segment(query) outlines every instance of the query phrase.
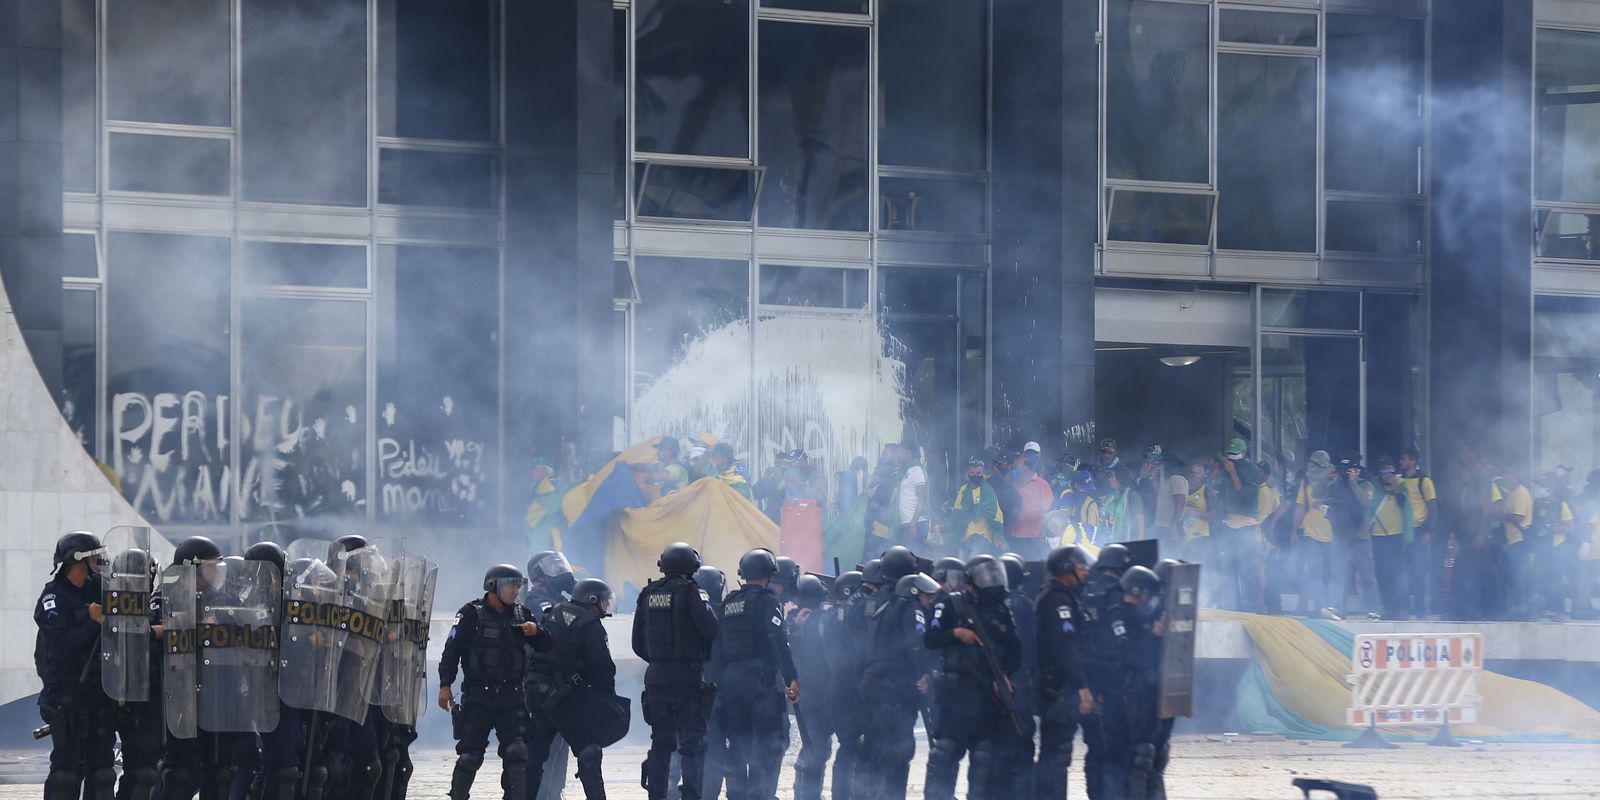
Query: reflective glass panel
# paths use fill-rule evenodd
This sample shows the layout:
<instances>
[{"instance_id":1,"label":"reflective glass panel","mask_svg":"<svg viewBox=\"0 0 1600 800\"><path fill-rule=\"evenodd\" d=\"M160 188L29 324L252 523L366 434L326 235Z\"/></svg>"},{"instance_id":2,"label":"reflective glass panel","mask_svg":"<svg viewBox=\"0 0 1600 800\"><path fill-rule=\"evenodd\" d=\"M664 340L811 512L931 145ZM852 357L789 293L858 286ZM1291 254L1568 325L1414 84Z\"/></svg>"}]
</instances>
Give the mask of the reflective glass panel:
<instances>
[{"instance_id":1,"label":"reflective glass panel","mask_svg":"<svg viewBox=\"0 0 1600 800\"><path fill-rule=\"evenodd\" d=\"M63 186L66 191L94 192L97 186L96 168L99 128L96 100L97 67L96 60L96 0L62 0L62 130Z\"/></svg>"},{"instance_id":2,"label":"reflective glass panel","mask_svg":"<svg viewBox=\"0 0 1600 800\"><path fill-rule=\"evenodd\" d=\"M1600 203L1600 150L1594 143L1600 140L1600 33L1542 29L1537 32L1535 99L1537 133L1536 154L1536 195L1538 199Z\"/></svg>"},{"instance_id":3,"label":"reflective glass panel","mask_svg":"<svg viewBox=\"0 0 1600 800\"><path fill-rule=\"evenodd\" d=\"M1108 239L1115 241L1201 245L1210 244L1211 220L1215 197L1208 194L1198 194L1133 190L1117 187L1111 191L1108 226Z\"/></svg>"},{"instance_id":4,"label":"reflective glass panel","mask_svg":"<svg viewBox=\"0 0 1600 800\"><path fill-rule=\"evenodd\" d=\"M367 252L365 246L271 241L246 241L244 245L243 274L246 283L260 285L280 285L331 288L365 288L367 284Z\"/></svg>"},{"instance_id":5,"label":"reflective glass panel","mask_svg":"<svg viewBox=\"0 0 1600 800\"><path fill-rule=\"evenodd\" d=\"M988 2L981 0L880 0L878 5L879 161L883 164L969 170L986 168Z\"/></svg>"},{"instance_id":6,"label":"reflective glass panel","mask_svg":"<svg viewBox=\"0 0 1600 800\"><path fill-rule=\"evenodd\" d=\"M103 2L106 22L105 87L107 119L217 126L231 126L231 3L227 0L162 0L158 2Z\"/></svg>"},{"instance_id":7,"label":"reflective glass panel","mask_svg":"<svg viewBox=\"0 0 1600 800\"><path fill-rule=\"evenodd\" d=\"M828 308L865 308L867 304L867 287L868 271L864 269L764 265L761 269L760 302L765 305L802 306Z\"/></svg>"},{"instance_id":8,"label":"reflective glass panel","mask_svg":"<svg viewBox=\"0 0 1600 800\"><path fill-rule=\"evenodd\" d=\"M1270 11L1223 9L1219 21L1219 39L1223 41L1280 46L1313 47L1317 45L1317 14L1289 13Z\"/></svg>"},{"instance_id":9,"label":"reflective glass panel","mask_svg":"<svg viewBox=\"0 0 1600 800\"><path fill-rule=\"evenodd\" d=\"M1359 330L1361 326L1361 294L1353 291L1314 291L1263 289L1261 293L1261 325L1265 327L1300 328L1334 330Z\"/></svg>"},{"instance_id":10,"label":"reflective glass panel","mask_svg":"<svg viewBox=\"0 0 1600 800\"><path fill-rule=\"evenodd\" d=\"M217 196L229 196L231 183L230 140L222 138L185 137L112 132L109 137L108 189L116 191L149 192Z\"/></svg>"},{"instance_id":11,"label":"reflective glass panel","mask_svg":"<svg viewBox=\"0 0 1600 800\"><path fill-rule=\"evenodd\" d=\"M1326 46L1325 184L1329 189L1415 195L1421 192L1422 100L1424 81L1424 36L1423 21L1358 14L1327 14Z\"/></svg>"},{"instance_id":12,"label":"reflective glass panel","mask_svg":"<svg viewBox=\"0 0 1600 800\"><path fill-rule=\"evenodd\" d=\"M379 57L378 93L379 135L429 139L487 141L495 139L494 110L498 97L497 0L383 0L378 5Z\"/></svg>"},{"instance_id":13,"label":"reflective glass panel","mask_svg":"<svg viewBox=\"0 0 1600 800\"><path fill-rule=\"evenodd\" d=\"M381 148L379 155L379 202L385 204L457 208L487 209L496 207L499 199L497 188L497 156L487 153L433 151L401 148Z\"/></svg>"},{"instance_id":14,"label":"reflective glass panel","mask_svg":"<svg viewBox=\"0 0 1600 800\"><path fill-rule=\"evenodd\" d=\"M759 174L754 170L737 168L722 168L653 164L643 171L637 212L639 216L718 221L749 222L752 218Z\"/></svg>"},{"instance_id":15,"label":"reflective glass panel","mask_svg":"<svg viewBox=\"0 0 1600 800\"><path fill-rule=\"evenodd\" d=\"M978 234L986 233L986 184L976 181L899 178L881 177L879 183L880 196L879 213L881 230L912 230Z\"/></svg>"},{"instance_id":16,"label":"reflective glass panel","mask_svg":"<svg viewBox=\"0 0 1600 800\"><path fill-rule=\"evenodd\" d=\"M69 289L62 292L62 395L60 399L63 417L79 442L92 454L96 454L98 429L96 392L98 344L97 328L98 316L98 293L91 289Z\"/></svg>"},{"instance_id":17,"label":"reflective glass panel","mask_svg":"<svg viewBox=\"0 0 1600 800\"><path fill-rule=\"evenodd\" d=\"M867 63L869 36L867 28L813 25L767 20L760 23L759 108L759 163L767 168L761 200L761 226L865 231L868 222L867 141L869 133Z\"/></svg>"},{"instance_id":18,"label":"reflective glass panel","mask_svg":"<svg viewBox=\"0 0 1600 800\"><path fill-rule=\"evenodd\" d=\"M1541 471L1564 465L1579 477L1600 466L1600 378L1600 347L1593 333L1600 324L1600 302L1592 298L1536 296L1533 316L1534 364L1534 417L1537 428L1537 461Z\"/></svg>"},{"instance_id":19,"label":"reflective glass panel","mask_svg":"<svg viewBox=\"0 0 1600 800\"><path fill-rule=\"evenodd\" d=\"M1427 340L1422 330L1421 302L1416 295L1369 292L1365 298L1366 380L1373 390L1367 392L1366 436L1370 452L1398 457L1405 448L1421 449L1422 391L1422 343Z\"/></svg>"},{"instance_id":20,"label":"reflective glass panel","mask_svg":"<svg viewBox=\"0 0 1600 800\"><path fill-rule=\"evenodd\" d=\"M1361 444L1360 418L1361 402L1361 339L1357 337L1314 337L1271 334L1261 336L1261 366L1263 430L1258 440L1260 455L1271 462L1302 469L1311 450L1326 450L1335 460L1344 452L1359 451Z\"/></svg>"},{"instance_id":21,"label":"reflective glass panel","mask_svg":"<svg viewBox=\"0 0 1600 800\"><path fill-rule=\"evenodd\" d=\"M1107 0L1106 130L1107 174L1110 178L1200 183L1209 182L1208 160L1210 31L1208 7L1201 5L1152 2L1145 0Z\"/></svg>"},{"instance_id":22,"label":"reflective glass panel","mask_svg":"<svg viewBox=\"0 0 1600 800\"><path fill-rule=\"evenodd\" d=\"M1225 53L1218 55L1218 249L1309 252L1316 250L1317 189L1316 170L1317 120L1317 63L1315 59Z\"/></svg>"},{"instance_id":23,"label":"reflective glass panel","mask_svg":"<svg viewBox=\"0 0 1600 800\"><path fill-rule=\"evenodd\" d=\"M750 0L638 0L635 4L635 149L645 152L734 157L749 157L749 94Z\"/></svg>"},{"instance_id":24,"label":"reflective glass panel","mask_svg":"<svg viewBox=\"0 0 1600 800\"><path fill-rule=\"evenodd\" d=\"M1337 201L1329 199L1326 208L1326 250L1388 255L1416 256L1423 253L1424 207L1416 204L1355 201Z\"/></svg>"},{"instance_id":25,"label":"reflective glass panel","mask_svg":"<svg viewBox=\"0 0 1600 800\"><path fill-rule=\"evenodd\" d=\"M1600 260L1600 214L1583 214L1568 212L1555 212L1542 209L1538 211L1537 242L1538 256L1542 258Z\"/></svg>"},{"instance_id":26,"label":"reflective glass panel","mask_svg":"<svg viewBox=\"0 0 1600 800\"><path fill-rule=\"evenodd\" d=\"M100 278L95 234L66 233L62 235L63 265L63 277L95 279Z\"/></svg>"},{"instance_id":27,"label":"reflective glass panel","mask_svg":"<svg viewBox=\"0 0 1600 800\"><path fill-rule=\"evenodd\" d=\"M739 454L750 453L751 344L748 265L742 261L641 257L635 259L641 299L635 309L634 354L634 427L683 438L705 431L730 443Z\"/></svg>"},{"instance_id":28,"label":"reflective glass panel","mask_svg":"<svg viewBox=\"0 0 1600 800\"><path fill-rule=\"evenodd\" d=\"M626 219L627 201L627 172L630 155L627 140L627 114L628 92L627 72L628 54L627 47L629 29L626 9L615 9L613 13L613 84L612 99L613 121L613 202L614 220Z\"/></svg>"}]
</instances>

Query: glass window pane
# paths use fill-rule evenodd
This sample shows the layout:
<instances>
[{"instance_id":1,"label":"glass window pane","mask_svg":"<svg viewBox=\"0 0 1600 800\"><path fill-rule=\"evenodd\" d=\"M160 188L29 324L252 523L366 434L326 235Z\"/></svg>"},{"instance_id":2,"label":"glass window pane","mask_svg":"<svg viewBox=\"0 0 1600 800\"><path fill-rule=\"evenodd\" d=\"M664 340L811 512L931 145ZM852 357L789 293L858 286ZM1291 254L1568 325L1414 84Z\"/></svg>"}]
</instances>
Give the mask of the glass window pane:
<instances>
[{"instance_id":1,"label":"glass window pane","mask_svg":"<svg viewBox=\"0 0 1600 800\"><path fill-rule=\"evenodd\" d=\"M869 12L869 5L867 0L761 0L761 6L765 8L778 8L843 13L865 14Z\"/></svg>"},{"instance_id":2,"label":"glass window pane","mask_svg":"<svg viewBox=\"0 0 1600 800\"><path fill-rule=\"evenodd\" d=\"M230 139L119 133L111 133L109 139L108 170L108 189L115 191L149 192L217 196L228 196L231 192Z\"/></svg>"},{"instance_id":3,"label":"glass window pane","mask_svg":"<svg viewBox=\"0 0 1600 800\"><path fill-rule=\"evenodd\" d=\"M1314 59L1219 53L1218 180L1219 197L1217 246L1221 249L1308 252L1316 250L1316 223L1317 63Z\"/></svg>"},{"instance_id":4,"label":"glass window pane","mask_svg":"<svg viewBox=\"0 0 1600 800\"><path fill-rule=\"evenodd\" d=\"M617 260L613 263L613 299L625 301L637 301L638 297L632 272L627 261Z\"/></svg>"},{"instance_id":5,"label":"glass window pane","mask_svg":"<svg viewBox=\"0 0 1600 800\"><path fill-rule=\"evenodd\" d=\"M1546 258L1600 260L1600 214L1583 214L1567 212L1555 212L1542 209L1538 211L1537 241L1538 257Z\"/></svg>"},{"instance_id":6,"label":"glass window pane","mask_svg":"<svg viewBox=\"0 0 1600 800\"><path fill-rule=\"evenodd\" d=\"M271 241L249 241L244 243L243 275L246 283L256 285L279 285L333 288L365 288L367 284L367 254L365 246Z\"/></svg>"},{"instance_id":7,"label":"glass window pane","mask_svg":"<svg viewBox=\"0 0 1600 800\"><path fill-rule=\"evenodd\" d=\"M1201 5L1152 2L1145 0L1108 0L1106 123L1107 173L1110 178L1203 183L1209 182L1209 94L1210 32L1208 7Z\"/></svg>"},{"instance_id":8,"label":"glass window pane","mask_svg":"<svg viewBox=\"0 0 1600 800\"><path fill-rule=\"evenodd\" d=\"M954 283L957 274L950 271L933 269L912 269L897 268L879 270L879 302L886 313L901 313L919 315L955 316L957 312L957 296Z\"/></svg>"},{"instance_id":9,"label":"glass window pane","mask_svg":"<svg viewBox=\"0 0 1600 800\"><path fill-rule=\"evenodd\" d=\"M847 469L853 458L874 452L869 435L889 437L888 422L899 418L899 400L892 387L893 367L882 356L882 334L869 315L803 314L760 314L755 324L757 412L761 443L750 465L754 475L766 475L778 453L794 449L804 449L809 464L823 480L827 502L839 501L835 476Z\"/></svg>"},{"instance_id":10,"label":"glass window pane","mask_svg":"<svg viewBox=\"0 0 1600 800\"><path fill-rule=\"evenodd\" d=\"M96 0L62 0L62 110L63 188L68 191L94 192L97 188L96 165L99 137L98 111L96 104Z\"/></svg>"},{"instance_id":11,"label":"glass window pane","mask_svg":"<svg viewBox=\"0 0 1600 800\"><path fill-rule=\"evenodd\" d=\"M1268 45L1313 47L1317 45L1317 14L1286 13L1267 11L1223 9L1219 21L1219 39L1223 41Z\"/></svg>"},{"instance_id":12,"label":"glass window pane","mask_svg":"<svg viewBox=\"0 0 1600 800\"><path fill-rule=\"evenodd\" d=\"M1592 298L1536 296L1534 312L1534 410L1537 427L1538 464L1542 471L1565 465L1580 477L1600 466L1600 384L1594 376L1600 375L1600 348L1593 333L1600 321L1600 302Z\"/></svg>"},{"instance_id":13,"label":"glass window pane","mask_svg":"<svg viewBox=\"0 0 1600 800\"><path fill-rule=\"evenodd\" d=\"M1201 245L1209 245L1211 237L1211 216L1215 199L1212 195L1131 190L1119 187L1112 190L1109 210L1108 239L1115 241Z\"/></svg>"},{"instance_id":14,"label":"glass window pane","mask_svg":"<svg viewBox=\"0 0 1600 800\"><path fill-rule=\"evenodd\" d=\"M496 137L494 114L498 77L496 20L498 4L493 0L382 0L378 7L379 33L379 134L385 136L449 140L490 141Z\"/></svg>"},{"instance_id":15,"label":"glass window pane","mask_svg":"<svg viewBox=\"0 0 1600 800\"><path fill-rule=\"evenodd\" d=\"M1312 291L1264 289L1261 294L1261 325L1267 327L1298 328L1334 330L1359 330L1361 326L1361 296L1358 292L1342 291Z\"/></svg>"},{"instance_id":16,"label":"glass window pane","mask_svg":"<svg viewBox=\"0 0 1600 800\"><path fill-rule=\"evenodd\" d=\"M379 154L379 202L384 204L460 208L488 209L498 206L496 156L486 153L445 152L394 148L382 148Z\"/></svg>"},{"instance_id":17,"label":"glass window pane","mask_svg":"<svg viewBox=\"0 0 1600 800\"><path fill-rule=\"evenodd\" d=\"M365 0L241 0L243 53L241 135L245 199L266 202L296 202L366 206L367 158L367 21Z\"/></svg>"},{"instance_id":18,"label":"glass window pane","mask_svg":"<svg viewBox=\"0 0 1600 800\"><path fill-rule=\"evenodd\" d=\"M1366 423L1369 451L1398 457L1405 448L1422 449L1419 406L1422 393L1422 344L1426 339L1421 330L1422 317L1420 300L1416 295L1369 292L1366 296L1366 380L1373 390L1366 393L1367 412Z\"/></svg>"},{"instance_id":19,"label":"glass window pane","mask_svg":"<svg viewBox=\"0 0 1600 800\"><path fill-rule=\"evenodd\" d=\"M1326 57L1325 183L1328 189L1405 194L1421 194L1422 99L1424 82L1424 30L1422 21L1357 14L1327 14Z\"/></svg>"},{"instance_id":20,"label":"glass window pane","mask_svg":"<svg viewBox=\"0 0 1600 800\"><path fill-rule=\"evenodd\" d=\"M499 347L499 256L496 250L403 245L384 248L386 260L393 259L393 307L381 321L376 454L378 514L387 517L407 516L453 525L493 525L495 481Z\"/></svg>"},{"instance_id":21,"label":"glass window pane","mask_svg":"<svg viewBox=\"0 0 1600 800\"><path fill-rule=\"evenodd\" d=\"M775 305L832 308L866 308L868 271L864 269L784 266L779 265L764 265L761 269L760 302L765 305Z\"/></svg>"},{"instance_id":22,"label":"glass window pane","mask_svg":"<svg viewBox=\"0 0 1600 800\"><path fill-rule=\"evenodd\" d=\"M759 82L759 163L766 167L760 222L765 227L865 230L867 226L867 63L869 32L865 28L811 25L768 20L761 23Z\"/></svg>"},{"instance_id":23,"label":"glass window pane","mask_svg":"<svg viewBox=\"0 0 1600 800\"><path fill-rule=\"evenodd\" d=\"M101 277L96 249L96 238L95 234L75 233L65 233L62 238L63 258L63 277L97 279Z\"/></svg>"},{"instance_id":24,"label":"glass window pane","mask_svg":"<svg viewBox=\"0 0 1600 800\"><path fill-rule=\"evenodd\" d=\"M986 151L988 3L984 0L878 0L879 51L879 162L884 164L982 171L987 165Z\"/></svg>"},{"instance_id":25,"label":"glass window pane","mask_svg":"<svg viewBox=\"0 0 1600 800\"><path fill-rule=\"evenodd\" d=\"M97 292L93 290L70 289L63 292L62 329L63 360L61 410L65 420L79 442L90 453L96 455L98 426L96 393L98 345L97 328L98 319Z\"/></svg>"},{"instance_id":26,"label":"glass window pane","mask_svg":"<svg viewBox=\"0 0 1600 800\"><path fill-rule=\"evenodd\" d=\"M749 222L753 215L758 175L754 170L738 168L721 168L652 164L643 173L637 212L639 216L718 221Z\"/></svg>"},{"instance_id":27,"label":"glass window pane","mask_svg":"<svg viewBox=\"0 0 1600 800\"><path fill-rule=\"evenodd\" d=\"M1414 204L1328 200L1326 211L1326 249L1332 251L1411 256L1421 255L1423 251L1423 227L1424 207Z\"/></svg>"},{"instance_id":28,"label":"glass window pane","mask_svg":"<svg viewBox=\"0 0 1600 800\"><path fill-rule=\"evenodd\" d=\"M240 516L247 521L275 521L365 514L366 497L366 303L357 301L282 298L248 298L242 303L241 372L240 438L245 454L244 484L240 492Z\"/></svg>"},{"instance_id":29,"label":"glass window pane","mask_svg":"<svg viewBox=\"0 0 1600 800\"><path fill-rule=\"evenodd\" d=\"M106 112L108 119L218 126L231 126L231 5L229 0L162 0L158 2L103 2L106 16Z\"/></svg>"},{"instance_id":30,"label":"glass window pane","mask_svg":"<svg viewBox=\"0 0 1600 800\"><path fill-rule=\"evenodd\" d=\"M1302 468L1311 450L1326 450L1337 459L1341 453L1359 450L1361 443L1360 420L1361 398L1361 340L1356 337L1337 338L1277 335L1261 336L1263 398L1269 396L1268 387L1273 387L1277 407L1262 417L1267 426L1259 440L1260 454L1272 463Z\"/></svg>"},{"instance_id":31,"label":"glass window pane","mask_svg":"<svg viewBox=\"0 0 1600 800\"><path fill-rule=\"evenodd\" d=\"M1582 202L1600 202L1600 150L1593 146L1600 138L1600 33L1541 29L1537 33L1535 99L1537 114L1536 191L1538 199Z\"/></svg>"},{"instance_id":32,"label":"glass window pane","mask_svg":"<svg viewBox=\"0 0 1600 800\"><path fill-rule=\"evenodd\" d=\"M748 265L741 261L639 257L636 262L641 298L635 310L634 354L635 428L683 438L706 431L730 444L743 457L751 452L750 425L751 346Z\"/></svg>"},{"instance_id":33,"label":"glass window pane","mask_svg":"<svg viewBox=\"0 0 1600 800\"><path fill-rule=\"evenodd\" d=\"M108 460L134 510L154 522L212 522L229 520L236 481L228 466L233 435L227 426L234 409L230 399L230 241L226 238L143 233L111 232L106 241L106 337Z\"/></svg>"},{"instance_id":34,"label":"glass window pane","mask_svg":"<svg viewBox=\"0 0 1600 800\"><path fill-rule=\"evenodd\" d=\"M882 177L879 182L880 196L880 228L884 230L914 230L977 234L986 233L986 184L976 181L896 178Z\"/></svg>"},{"instance_id":35,"label":"glass window pane","mask_svg":"<svg viewBox=\"0 0 1600 800\"><path fill-rule=\"evenodd\" d=\"M638 151L692 155L749 157L749 28L750 0L710 2L703 0L638 0L634 7L636 28L635 59L635 146Z\"/></svg>"}]
</instances>

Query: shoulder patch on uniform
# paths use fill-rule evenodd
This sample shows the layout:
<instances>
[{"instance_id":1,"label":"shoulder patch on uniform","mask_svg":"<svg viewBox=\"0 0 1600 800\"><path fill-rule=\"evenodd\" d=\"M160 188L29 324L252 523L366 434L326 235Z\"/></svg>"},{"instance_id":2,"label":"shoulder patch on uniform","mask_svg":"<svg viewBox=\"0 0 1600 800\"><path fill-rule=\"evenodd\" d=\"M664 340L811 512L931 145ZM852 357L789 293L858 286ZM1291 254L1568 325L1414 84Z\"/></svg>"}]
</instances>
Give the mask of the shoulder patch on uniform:
<instances>
[{"instance_id":1,"label":"shoulder patch on uniform","mask_svg":"<svg viewBox=\"0 0 1600 800\"><path fill-rule=\"evenodd\" d=\"M709 603L710 601L709 595L705 589L699 589L698 592L701 599L705 602Z\"/></svg>"},{"instance_id":2,"label":"shoulder patch on uniform","mask_svg":"<svg viewBox=\"0 0 1600 800\"><path fill-rule=\"evenodd\" d=\"M1057 609L1058 617L1063 620L1069 620L1072 618L1072 614L1070 606L1063 605Z\"/></svg>"},{"instance_id":3,"label":"shoulder patch on uniform","mask_svg":"<svg viewBox=\"0 0 1600 800\"><path fill-rule=\"evenodd\" d=\"M565 623L569 625L576 619L576 614L569 610L563 610L562 617Z\"/></svg>"},{"instance_id":4,"label":"shoulder patch on uniform","mask_svg":"<svg viewBox=\"0 0 1600 800\"><path fill-rule=\"evenodd\" d=\"M56 600L55 595L52 593L43 596L41 600L41 605L44 610L49 611L53 611L56 606Z\"/></svg>"},{"instance_id":5,"label":"shoulder patch on uniform","mask_svg":"<svg viewBox=\"0 0 1600 800\"><path fill-rule=\"evenodd\" d=\"M925 632L926 628L926 618L922 609L919 608L914 610L914 616L916 627L919 632Z\"/></svg>"},{"instance_id":6,"label":"shoulder patch on uniform","mask_svg":"<svg viewBox=\"0 0 1600 800\"><path fill-rule=\"evenodd\" d=\"M1114 620L1111 627L1113 634L1119 637L1125 636L1127 632L1126 627L1123 621L1119 619L1120 620Z\"/></svg>"},{"instance_id":7,"label":"shoulder patch on uniform","mask_svg":"<svg viewBox=\"0 0 1600 800\"><path fill-rule=\"evenodd\" d=\"M776 626L782 626L783 621L781 615L774 615L771 620L772 624Z\"/></svg>"}]
</instances>

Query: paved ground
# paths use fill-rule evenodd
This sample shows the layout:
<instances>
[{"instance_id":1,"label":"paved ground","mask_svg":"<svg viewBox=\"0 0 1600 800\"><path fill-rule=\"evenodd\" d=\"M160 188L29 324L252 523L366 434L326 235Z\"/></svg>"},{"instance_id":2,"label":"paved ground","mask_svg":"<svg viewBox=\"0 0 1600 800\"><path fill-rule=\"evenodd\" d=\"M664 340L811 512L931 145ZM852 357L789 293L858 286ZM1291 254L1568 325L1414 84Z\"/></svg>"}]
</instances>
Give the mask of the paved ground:
<instances>
[{"instance_id":1,"label":"paved ground","mask_svg":"<svg viewBox=\"0 0 1600 800\"><path fill-rule=\"evenodd\" d=\"M1600 745L1526 745L1514 744L1466 745L1455 750L1412 745L1389 751L1350 751L1330 743L1190 737L1177 740L1168 777L1169 797L1239 800L1300 797L1290 782L1297 776L1324 777L1372 785L1384 800L1409 798L1600 798ZM623 744L606 751L607 794L614 800L642 800L646 794L636 785L644 746ZM33 781L0 786L0 800L40 797L37 773L43 754L36 752L0 752L0 779ZM444 798L454 753L440 748L414 753L417 770L410 797ZM498 764L491 758L479 774L476 797L498 798ZM909 797L920 797L924 746L920 746ZM780 797L788 799L793 752L787 762ZM575 778L571 778L566 798L580 800L582 795ZM1071 788L1071 798L1083 798L1082 786L1076 783Z\"/></svg>"}]
</instances>

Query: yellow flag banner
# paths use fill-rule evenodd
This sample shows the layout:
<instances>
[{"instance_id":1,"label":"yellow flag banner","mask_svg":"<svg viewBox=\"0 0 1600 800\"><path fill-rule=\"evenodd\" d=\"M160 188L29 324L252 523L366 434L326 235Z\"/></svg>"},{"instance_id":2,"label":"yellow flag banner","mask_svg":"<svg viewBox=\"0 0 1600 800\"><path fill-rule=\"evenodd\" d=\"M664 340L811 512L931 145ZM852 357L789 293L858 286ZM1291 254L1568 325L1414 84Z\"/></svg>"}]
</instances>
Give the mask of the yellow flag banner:
<instances>
[{"instance_id":1,"label":"yellow flag banner","mask_svg":"<svg viewBox=\"0 0 1600 800\"><path fill-rule=\"evenodd\" d=\"M636 444L608 462L586 480L570 489L562 500L561 509L569 525L575 522L586 508L597 490L619 465L650 464L658 460L657 444L661 441L661 437L655 437Z\"/></svg>"},{"instance_id":2,"label":"yellow flag banner","mask_svg":"<svg viewBox=\"0 0 1600 800\"><path fill-rule=\"evenodd\" d=\"M677 541L687 542L701 553L704 562L728 571L730 584L740 556L751 548L765 547L777 552L779 544L779 528L751 502L721 480L701 479L681 490L656 500L646 507L621 511L613 529L608 531L605 552L606 573L615 581L624 581L638 587L660 575L655 563L664 548Z\"/></svg>"}]
</instances>

